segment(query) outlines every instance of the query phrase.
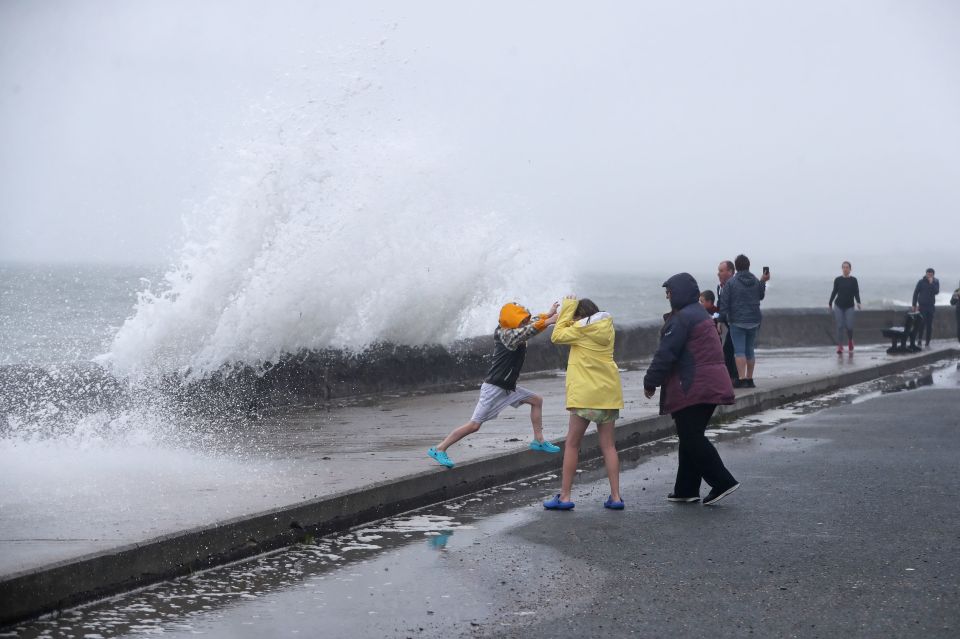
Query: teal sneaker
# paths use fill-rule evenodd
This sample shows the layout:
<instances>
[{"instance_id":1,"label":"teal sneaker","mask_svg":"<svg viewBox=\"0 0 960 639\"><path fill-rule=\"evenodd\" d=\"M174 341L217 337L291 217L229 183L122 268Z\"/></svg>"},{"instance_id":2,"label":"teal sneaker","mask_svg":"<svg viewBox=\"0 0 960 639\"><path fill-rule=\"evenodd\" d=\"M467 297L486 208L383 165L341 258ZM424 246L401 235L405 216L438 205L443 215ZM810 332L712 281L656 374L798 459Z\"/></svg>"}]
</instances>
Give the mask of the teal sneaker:
<instances>
[{"instance_id":1,"label":"teal sneaker","mask_svg":"<svg viewBox=\"0 0 960 639\"><path fill-rule=\"evenodd\" d=\"M559 453L562 449L546 440L542 442L536 440L530 441L529 447L531 450L551 453Z\"/></svg>"},{"instance_id":2,"label":"teal sneaker","mask_svg":"<svg viewBox=\"0 0 960 639\"><path fill-rule=\"evenodd\" d=\"M455 464L447 455L445 451L440 451L435 448L431 447L427 452L428 455L434 459L440 464L448 468L453 468Z\"/></svg>"}]
</instances>

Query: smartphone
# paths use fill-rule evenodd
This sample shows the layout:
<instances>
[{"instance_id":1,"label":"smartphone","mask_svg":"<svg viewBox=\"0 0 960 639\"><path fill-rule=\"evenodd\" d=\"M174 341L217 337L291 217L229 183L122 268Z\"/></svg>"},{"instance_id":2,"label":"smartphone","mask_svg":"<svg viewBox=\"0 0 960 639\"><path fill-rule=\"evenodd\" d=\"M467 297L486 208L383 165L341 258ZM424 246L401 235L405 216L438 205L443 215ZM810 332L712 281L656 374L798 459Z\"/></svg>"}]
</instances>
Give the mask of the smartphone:
<instances>
[{"instance_id":1,"label":"smartphone","mask_svg":"<svg viewBox=\"0 0 960 639\"><path fill-rule=\"evenodd\" d=\"M767 266L763 266L762 269L764 275L769 275L770 271L770 268Z\"/></svg>"}]
</instances>

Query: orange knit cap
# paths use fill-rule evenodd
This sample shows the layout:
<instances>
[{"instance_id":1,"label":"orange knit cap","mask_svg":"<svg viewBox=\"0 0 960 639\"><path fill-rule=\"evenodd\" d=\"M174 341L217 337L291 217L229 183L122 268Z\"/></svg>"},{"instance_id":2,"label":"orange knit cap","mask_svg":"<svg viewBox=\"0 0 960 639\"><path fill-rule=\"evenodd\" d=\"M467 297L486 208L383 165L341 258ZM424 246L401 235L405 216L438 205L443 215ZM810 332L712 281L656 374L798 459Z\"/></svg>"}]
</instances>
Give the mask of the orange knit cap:
<instances>
[{"instance_id":1,"label":"orange knit cap","mask_svg":"<svg viewBox=\"0 0 960 639\"><path fill-rule=\"evenodd\" d=\"M510 329L515 329L520 327L523 322L531 317L530 311L520 305L512 302L504 305L500 311L499 324L501 328Z\"/></svg>"}]
</instances>

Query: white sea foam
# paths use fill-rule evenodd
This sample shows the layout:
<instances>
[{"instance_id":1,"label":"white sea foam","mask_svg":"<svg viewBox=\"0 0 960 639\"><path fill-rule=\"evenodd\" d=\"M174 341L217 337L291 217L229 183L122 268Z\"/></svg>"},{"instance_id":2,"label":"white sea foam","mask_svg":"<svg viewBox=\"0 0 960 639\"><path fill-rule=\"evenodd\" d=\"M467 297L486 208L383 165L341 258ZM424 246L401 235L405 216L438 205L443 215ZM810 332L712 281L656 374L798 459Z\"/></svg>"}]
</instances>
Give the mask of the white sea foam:
<instances>
[{"instance_id":1,"label":"white sea foam","mask_svg":"<svg viewBox=\"0 0 960 639\"><path fill-rule=\"evenodd\" d=\"M185 220L185 239L178 258L162 281L141 292L135 311L118 332L108 353L99 360L125 376L182 370L201 376L229 363L261 364L304 349L339 348L358 351L380 341L412 345L442 343L489 332L501 304L512 299L543 307L569 289L570 278L559 250L538 236L520 214L481 211L456 196L457 177L444 169L444 155L426 134L399 126L381 112L358 123L352 114L364 111L369 82L355 78L339 101L307 100L295 108L273 105L261 109L225 154L223 175L214 193ZM490 176L491 188L496 188L496 176Z\"/></svg>"}]
</instances>

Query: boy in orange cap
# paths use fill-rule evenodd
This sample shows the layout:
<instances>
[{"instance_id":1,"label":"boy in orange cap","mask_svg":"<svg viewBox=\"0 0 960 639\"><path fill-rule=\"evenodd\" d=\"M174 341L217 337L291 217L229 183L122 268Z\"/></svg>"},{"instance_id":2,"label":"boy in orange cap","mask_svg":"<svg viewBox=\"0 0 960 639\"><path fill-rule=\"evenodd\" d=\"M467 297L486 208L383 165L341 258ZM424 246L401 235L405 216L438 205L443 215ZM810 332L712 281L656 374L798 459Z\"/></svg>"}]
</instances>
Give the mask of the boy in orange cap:
<instances>
[{"instance_id":1,"label":"boy in orange cap","mask_svg":"<svg viewBox=\"0 0 960 639\"><path fill-rule=\"evenodd\" d=\"M542 429L542 397L516 384L525 358L526 341L556 322L558 303L554 303L549 312L533 317L527 309L517 303L508 303L501 308L499 324L494 333L494 349L493 362L481 386L480 397L470 421L454 430L437 446L428 450L428 455L445 467L451 468L456 464L445 454L448 447L470 434L478 431L483 423L496 418L502 410L508 406L518 407L522 404L531 405L531 420L535 438L529 444L529 449L552 453L560 453L560 448L544 439Z\"/></svg>"}]
</instances>

